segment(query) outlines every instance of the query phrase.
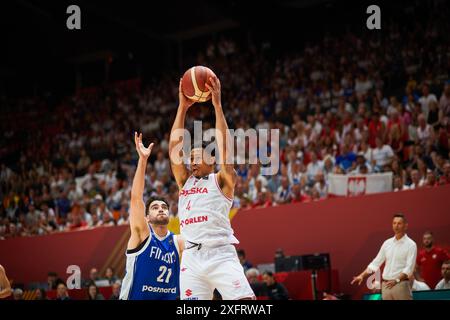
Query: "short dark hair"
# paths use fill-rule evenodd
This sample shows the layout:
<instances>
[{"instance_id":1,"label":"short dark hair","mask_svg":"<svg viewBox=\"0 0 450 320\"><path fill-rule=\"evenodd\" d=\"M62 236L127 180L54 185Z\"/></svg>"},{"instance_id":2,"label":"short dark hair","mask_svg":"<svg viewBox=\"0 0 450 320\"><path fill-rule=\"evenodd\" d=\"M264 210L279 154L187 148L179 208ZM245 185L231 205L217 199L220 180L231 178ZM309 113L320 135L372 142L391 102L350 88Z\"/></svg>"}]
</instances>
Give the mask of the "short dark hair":
<instances>
[{"instance_id":1,"label":"short dark hair","mask_svg":"<svg viewBox=\"0 0 450 320\"><path fill-rule=\"evenodd\" d=\"M393 215L393 219L396 218L402 218L406 223L407 221L407 220L404 214L400 213L395 214Z\"/></svg>"},{"instance_id":2,"label":"short dark hair","mask_svg":"<svg viewBox=\"0 0 450 320\"><path fill-rule=\"evenodd\" d=\"M271 277L273 277L273 272L269 271L265 271L264 270L263 275L267 275Z\"/></svg>"},{"instance_id":3,"label":"short dark hair","mask_svg":"<svg viewBox=\"0 0 450 320\"><path fill-rule=\"evenodd\" d=\"M449 265L450 265L450 260L447 260L443 262L442 265L446 264Z\"/></svg>"},{"instance_id":4,"label":"short dark hair","mask_svg":"<svg viewBox=\"0 0 450 320\"><path fill-rule=\"evenodd\" d=\"M242 249L238 249L237 251L237 255L240 256L244 257L245 259L246 254L245 256L245 251Z\"/></svg>"},{"instance_id":5,"label":"short dark hair","mask_svg":"<svg viewBox=\"0 0 450 320\"><path fill-rule=\"evenodd\" d=\"M168 208L170 207L168 201L165 199L161 197L151 197L146 201L145 206L145 215L146 217L149 213L150 206L152 202L156 201L160 201L164 202L167 206Z\"/></svg>"},{"instance_id":6,"label":"short dark hair","mask_svg":"<svg viewBox=\"0 0 450 320\"><path fill-rule=\"evenodd\" d=\"M425 231L423 235L429 235L433 236L433 233L431 231L427 230L428 231Z\"/></svg>"},{"instance_id":7,"label":"short dark hair","mask_svg":"<svg viewBox=\"0 0 450 320\"><path fill-rule=\"evenodd\" d=\"M207 148L208 147L208 143L204 141L196 141L198 142L193 142L191 146L191 152L193 149L200 148L203 150ZM214 158L215 156L215 148L213 148L211 154Z\"/></svg>"},{"instance_id":8,"label":"short dark hair","mask_svg":"<svg viewBox=\"0 0 450 320\"><path fill-rule=\"evenodd\" d=\"M46 299L47 295L46 294L46 290L42 288L37 288L37 290L39 290L41 294L42 299Z\"/></svg>"}]
</instances>

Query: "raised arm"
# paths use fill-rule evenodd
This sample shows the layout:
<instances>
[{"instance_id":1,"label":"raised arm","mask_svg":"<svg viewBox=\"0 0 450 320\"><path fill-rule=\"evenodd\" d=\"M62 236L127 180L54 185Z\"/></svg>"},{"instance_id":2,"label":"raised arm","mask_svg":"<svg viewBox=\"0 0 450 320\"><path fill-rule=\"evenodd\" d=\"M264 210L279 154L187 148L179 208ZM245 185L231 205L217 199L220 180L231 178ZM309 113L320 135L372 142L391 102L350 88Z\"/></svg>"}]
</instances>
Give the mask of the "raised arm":
<instances>
[{"instance_id":1,"label":"raised arm","mask_svg":"<svg viewBox=\"0 0 450 320\"><path fill-rule=\"evenodd\" d=\"M169 155L171 167L173 173L179 189L183 189L182 188L188 177L188 172L183 162L182 154L181 153L183 148L184 134L184 127L185 117L188 109L194 102L185 97L182 91L182 82L180 78L179 89L179 106L177 112L171 131L169 142Z\"/></svg>"},{"instance_id":2,"label":"raised arm","mask_svg":"<svg viewBox=\"0 0 450 320\"><path fill-rule=\"evenodd\" d=\"M5 298L11 295L11 288L10 283L6 275L5 269L4 269L2 265L0 265L0 298Z\"/></svg>"},{"instance_id":3,"label":"raised arm","mask_svg":"<svg viewBox=\"0 0 450 320\"><path fill-rule=\"evenodd\" d=\"M150 156L153 145L153 142L146 148L142 142L142 133L138 135L136 131L134 136L136 149L139 155L139 159L132 185L131 193L130 214L130 221L131 235L128 247L132 249L138 246L149 235L150 231L147 221L145 218L145 206L143 197L145 182L145 174L148 158Z\"/></svg>"},{"instance_id":4,"label":"raised arm","mask_svg":"<svg viewBox=\"0 0 450 320\"><path fill-rule=\"evenodd\" d=\"M235 184L237 176L232 159L232 154L233 150L232 145L232 139L228 129L228 126L223 111L221 103L221 87L220 80L216 77L210 77L211 86L206 82L206 87L211 91L212 97L212 102L215 110L216 124L216 139L220 158L219 159L220 169L217 176L219 185L226 196L230 198L233 198Z\"/></svg>"}]
</instances>

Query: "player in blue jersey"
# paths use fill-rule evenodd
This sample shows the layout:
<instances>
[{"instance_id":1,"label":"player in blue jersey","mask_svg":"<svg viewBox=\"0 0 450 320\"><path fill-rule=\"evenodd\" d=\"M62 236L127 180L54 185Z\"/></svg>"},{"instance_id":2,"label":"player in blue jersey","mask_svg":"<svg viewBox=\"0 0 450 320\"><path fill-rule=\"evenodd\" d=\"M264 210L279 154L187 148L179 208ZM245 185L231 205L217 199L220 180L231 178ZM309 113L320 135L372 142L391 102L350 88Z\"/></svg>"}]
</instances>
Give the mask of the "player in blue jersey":
<instances>
[{"instance_id":1,"label":"player in blue jersey","mask_svg":"<svg viewBox=\"0 0 450 320\"><path fill-rule=\"evenodd\" d=\"M179 294L180 259L184 244L181 238L168 231L169 213L168 203L163 199L150 199L144 204L143 196L145 180L145 172L148 158L150 155L153 143L146 148L142 142L142 134L135 133L135 139L136 149L139 155L139 159L133 182L131 193L130 218L131 235L127 246L126 259L126 274L122 283L120 299L127 300L176 300Z\"/></svg>"}]
</instances>

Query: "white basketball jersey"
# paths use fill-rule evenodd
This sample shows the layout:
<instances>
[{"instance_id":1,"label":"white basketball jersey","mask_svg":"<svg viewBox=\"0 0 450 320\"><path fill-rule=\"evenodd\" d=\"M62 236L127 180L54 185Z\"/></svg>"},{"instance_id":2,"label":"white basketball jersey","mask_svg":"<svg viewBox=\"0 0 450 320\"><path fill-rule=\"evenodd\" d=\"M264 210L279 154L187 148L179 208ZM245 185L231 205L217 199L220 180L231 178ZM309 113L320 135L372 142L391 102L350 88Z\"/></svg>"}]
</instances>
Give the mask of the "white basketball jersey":
<instances>
[{"instance_id":1,"label":"white basketball jersey","mask_svg":"<svg viewBox=\"0 0 450 320\"><path fill-rule=\"evenodd\" d=\"M178 211L180 222L180 232L184 239L191 242L209 245L236 244L240 242L234 237L229 218L229 213L233 200L224 195L218 184L216 173L212 173L203 178L197 178L191 175L188 179L179 193Z\"/></svg>"}]
</instances>

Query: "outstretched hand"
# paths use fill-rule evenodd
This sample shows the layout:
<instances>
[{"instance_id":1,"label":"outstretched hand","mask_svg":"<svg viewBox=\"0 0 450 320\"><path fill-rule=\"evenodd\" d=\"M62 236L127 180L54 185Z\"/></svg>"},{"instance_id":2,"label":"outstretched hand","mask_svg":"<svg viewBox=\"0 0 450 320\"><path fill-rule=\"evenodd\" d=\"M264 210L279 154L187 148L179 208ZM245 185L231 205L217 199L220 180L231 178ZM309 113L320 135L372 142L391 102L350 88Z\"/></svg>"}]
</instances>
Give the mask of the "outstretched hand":
<instances>
[{"instance_id":1,"label":"outstretched hand","mask_svg":"<svg viewBox=\"0 0 450 320\"><path fill-rule=\"evenodd\" d=\"M352 285L356 283L357 285L361 285L362 281L363 281L363 277L361 275L353 277L353 281L352 279L351 284Z\"/></svg>"},{"instance_id":2,"label":"outstretched hand","mask_svg":"<svg viewBox=\"0 0 450 320\"><path fill-rule=\"evenodd\" d=\"M151 143L148 147L145 147L142 141L142 133L141 133L138 135L136 131L134 136L135 140L136 149L138 153L140 158L146 159L150 156L152 148L153 148L154 144L155 143Z\"/></svg>"}]
</instances>

